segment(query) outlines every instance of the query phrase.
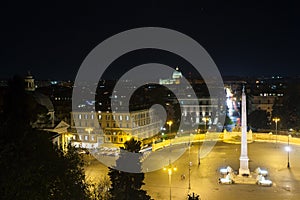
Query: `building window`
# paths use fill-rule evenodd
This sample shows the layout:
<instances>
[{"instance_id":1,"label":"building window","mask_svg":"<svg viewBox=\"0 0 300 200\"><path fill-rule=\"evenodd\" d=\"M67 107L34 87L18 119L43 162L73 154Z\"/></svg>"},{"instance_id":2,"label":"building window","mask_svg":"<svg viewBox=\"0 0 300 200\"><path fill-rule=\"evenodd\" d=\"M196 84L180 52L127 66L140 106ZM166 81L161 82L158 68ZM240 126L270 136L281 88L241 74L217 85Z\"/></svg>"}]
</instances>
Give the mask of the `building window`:
<instances>
[{"instance_id":1,"label":"building window","mask_svg":"<svg viewBox=\"0 0 300 200\"><path fill-rule=\"evenodd\" d=\"M123 142L123 138L119 138L119 142Z\"/></svg>"},{"instance_id":2,"label":"building window","mask_svg":"<svg viewBox=\"0 0 300 200\"><path fill-rule=\"evenodd\" d=\"M82 135L79 135L79 140L82 140Z\"/></svg>"},{"instance_id":3,"label":"building window","mask_svg":"<svg viewBox=\"0 0 300 200\"><path fill-rule=\"evenodd\" d=\"M81 114L80 115L79 113L78 118L81 119Z\"/></svg>"},{"instance_id":4,"label":"building window","mask_svg":"<svg viewBox=\"0 0 300 200\"><path fill-rule=\"evenodd\" d=\"M120 115L119 118L120 122L122 119L122 115Z\"/></svg>"},{"instance_id":5,"label":"building window","mask_svg":"<svg viewBox=\"0 0 300 200\"><path fill-rule=\"evenodd\" d=\"M107 127L109 127L109 123L107 123Z\"/></svg>"},{"instance_id":6,"label":"building window","mask_svg":"<svg viewBox=\"0 0 300 200\"><path fill-rule=\"evenodd\" d=\"M95 139L95 137L93 136L91 136L91 140L94 141Z\"/></svg>"},{"instance_id":7,"label":"building window","mask_svg":"<svg viewBox=\"0 0 300 200\"><path fill-rule=\"evenodd\" d=\"M129 120L129 116L127 114L126 118L127 122Z\"/></svg>"},{"instance_id":8,"label":"building window","mask_svg":"<svg viewBox=\"0 0 300 200\"><path fill-rule=\"evenodd\" d=\"M92 113L91 118L92 119L94 119L94 115Z\"/></svg>"},{"instance_id":9,"label":"building window","mask_svg":"<svg viewBox=\"0 0 300 200\"><path fill-rule=\"evenodd\" d=\"M85 139L87 142L88 138L88 135L85 135Z\"/></svg>"},{"instance_id":10,"label":"building window","mask_svg":"<svg viewBox=\"0 0 300 200\"><path fill-rule=\"evenodd\" d=\"M98 119L101 120L102 119L102 115L98 115Z\"/></svg>"},{"instance_id":11,"label":"building window","mask_svg":"<svg viewBox=\"0 0 300 200\"><path fill-rule=\"evenodd\" d=\"M86 113L85 115L85 119L88 119L88 115Z\"/></svg>"}]
</instances>

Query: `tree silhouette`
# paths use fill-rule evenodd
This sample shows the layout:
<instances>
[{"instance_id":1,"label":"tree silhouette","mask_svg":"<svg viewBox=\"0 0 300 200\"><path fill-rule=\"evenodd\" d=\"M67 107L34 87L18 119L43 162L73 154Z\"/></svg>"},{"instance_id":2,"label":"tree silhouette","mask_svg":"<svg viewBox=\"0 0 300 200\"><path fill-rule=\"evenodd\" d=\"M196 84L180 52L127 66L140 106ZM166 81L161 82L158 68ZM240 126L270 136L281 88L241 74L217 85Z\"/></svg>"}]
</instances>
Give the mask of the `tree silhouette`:
<instances>
[{"instance_id":1,"label":"tree silhouette","mask_svg":"<svg viewBox=\"0 0 300 200\"><path fill-rule=\"evenodd\" d=\"M31 128L30 121L34 121L37 113L41 111L24 90L24 84L21 78L16 77L10 82L5 102L5 109L2 115L0 125L0 183L0 195L2 199L78 199L83 200L89 198L88 188L85 182L85 175L83 169L83 161L76 152L75 149L69 146L66 153L51 142L49 133L39 130Z\"/></svg>"},{"instance_id":2,"label":"tree silhouette","mask_svg":"<svg viewBox=\"0 0 300 200\"><path fill-rule=\"evenodd\" d=\"M199 195L198 195L194 193L190 194L188 194L188 200L200 200L200 199Z\"/></svg>"},{"instance_id":3,"label":"tree silhouette","mask_svg":"<svg viewBox=\"0 0 300 200\"><path fill-rule=\"evenodd\" d=\"M253 111L253 112L249 114L248 119L248 124L252 127L259 129L263 129L268 128L267 122L268 124L268 119L267 112L263 110L257 110Z\"/></svg>"},{"instance_id":4,"label":"tree silhouette","mask_svg":"<svg viewBox=\"0 0 300 200\"><path fill-rule=\"evenodd\" d=\"M142 173L141 166L139 159L139 151L141 148L141 142L136 140L132 138L124 144L125 148L122 148L120 156L116 163L115 169L109 167L109 172L108 174L110 178L111 182L111 189L110 191L111 195L111 199L116 200L129 200L133 199L138 200L149 200L150 196L143 190L141 188L144 184L143 179L144 181L144 173ZM132 173L121 171L121 169L123 170L135 172L141 172L139 173Z\"/></svg>"},{"instance_id":5,"label":"tree silhouette","mask_svg":"<svg viewBox=\"0 0 300 200\"><path fill-rule=\"evenodd\" d=\"M288 128L300 129L300 95L298 91L300 90L300 86L299 83L290 83L287 88L282 100L280 101L279 99L275 101L273 108L272 116L274 117L278 117L280 118L280 122L278 126L283 129L290 129ZM273 122L273 126L275 126L274 124Z\"/></svg>"}]
</instances>

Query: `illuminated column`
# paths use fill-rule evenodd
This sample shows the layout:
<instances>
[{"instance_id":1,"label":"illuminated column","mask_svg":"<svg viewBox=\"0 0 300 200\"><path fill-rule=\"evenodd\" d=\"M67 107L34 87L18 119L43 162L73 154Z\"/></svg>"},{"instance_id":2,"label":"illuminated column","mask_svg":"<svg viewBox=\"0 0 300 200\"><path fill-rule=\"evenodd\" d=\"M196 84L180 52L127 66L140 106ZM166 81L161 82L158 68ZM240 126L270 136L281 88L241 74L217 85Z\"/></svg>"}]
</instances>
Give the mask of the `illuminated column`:
<instances>
[{"instance_id":1,"label":"illuminated column","mask_svg":"<svg viewBox=\"0 0 300 200\"><path fill-rule=\"evenodd\" d=\"M242 129L241 140L241 148L240 163L239 174L242 175L249 175L250 173L248 165L249 159L247 153L247 120L246 103L246 99L245 90L243 86L242 95L242 120L241 125Z\"/></svg>"}]
</instances>

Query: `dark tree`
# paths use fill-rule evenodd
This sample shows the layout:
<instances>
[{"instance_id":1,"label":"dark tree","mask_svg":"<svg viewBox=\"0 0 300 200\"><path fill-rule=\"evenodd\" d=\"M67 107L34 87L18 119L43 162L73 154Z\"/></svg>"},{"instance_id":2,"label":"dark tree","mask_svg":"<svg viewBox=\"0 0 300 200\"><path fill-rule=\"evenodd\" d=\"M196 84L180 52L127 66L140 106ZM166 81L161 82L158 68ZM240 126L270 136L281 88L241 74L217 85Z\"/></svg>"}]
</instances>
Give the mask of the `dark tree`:
<instances>
[{"instance_id":1,"label":"dark tree","mask_svg":"<svg viewBox=\"0 0 300 200\"><path fill-rule=\"evenodd\" d=\"M253 111L253 112L249 114L248 119L248 124L252 127L256 128L257 129L264 129L268 128L268 116L266 111L262 110L257 110Z\"/></svg>"},{"instance_id":2,"label":"dark tree","mask_svg":"<svg viewBox=\"0 0 300 200\"><path fill-rule=\"evenodd\" d=\"M194 193L190 194L188 194L188 200L200 200L200 199L199 195L198 195Z\"/></svg>"},{"instance_id":3,"label":"dark tree","mask_svg":"<svg viewBox=\"0 0 300 200\"><path fill-rule=\"evenodd\" d=\"M233 124L233 122L227 114L226 113L225 119L224 126L231 125Z\"/></svg>"},{"instance_id":4,"label":"dark tree","mask_svg":"<svg viewBox=\"0 0 300 200\"><path fill-rule=\"evenodd\" d=\"M50 141L50 134L46 132L31 128L30 121L35 120L36 113L43 110L37 109L37 105L33 102L29 95L24 92L24 85L21 78L15 78L10 84L6 99L5 110L1 118L0 137L0 193L1 199L70 199L88 199L89 196L87 184L85 184L85 175L83 169L83 163L80 157L72 147L69 147L67 152L64 152Z\"/></svg>"},{"instance_id":5,"label":"dark tree","mask_svg":"<svg viewBox=\"0 0 300 200\"><path fill-rule=\"evenodd\" d=\"M288 128L300 129L300 95L299 90L300 92L300 87L299 83L293 83L295 84L290 83L283 98L281 101L277 100L274 105L273 108L272 116L275 117L279 117L281 122L277 125L282 129L290 129ZM273 124L275 127L274 123Z\"/></svg>"},{"instance_id":6,"label":"dark tree","mask_svg":"<svg viewBox=\"0 0 300 200\"><path fill-rule=\"evenodd\" d=\"M125 148L122 148L120 158L116 162L116 169L110 168L108 174L110 178L111 182L111 189L110 191L111 195L111 199L116 200L129 200L133 199L138 200L149 200L150 196L143 190L141 188L144 184L143 179L144 181L144 173L141 172L141 165L139 159L139 151L141 148L141 142L136 140L132 138L132 139L124 143ZM132 171L136 172L140 171L140 173L132 173L126 172L119 170L117 170L118 168L123 169L127 169L127 171Z\"/></svg>"}]
</instances>

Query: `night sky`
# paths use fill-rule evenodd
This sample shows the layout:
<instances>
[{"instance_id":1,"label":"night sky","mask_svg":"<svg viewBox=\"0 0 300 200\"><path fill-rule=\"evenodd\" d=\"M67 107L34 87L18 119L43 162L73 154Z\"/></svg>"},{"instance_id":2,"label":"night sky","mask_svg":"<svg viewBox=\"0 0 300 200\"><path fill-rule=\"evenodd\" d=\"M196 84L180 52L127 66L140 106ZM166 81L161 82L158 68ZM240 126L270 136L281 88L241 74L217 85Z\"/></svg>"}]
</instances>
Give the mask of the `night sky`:
<instances>
[{"instance_id":1,"label":"night sky","mask_svg":"<svg viewBox=\"0 0 300 200\"><path fill-rule=\"evenodd\" d=\"M128 29L147 26L155 26L169 28L179 31L193 38L207 50L217 65L222 75L249 76L269 76L276 75L287 76L300 75L300 61L299 57L300 35L300 13L295 1L246 1L242 3L230 1L199 1L195 4L184 1L171 1L163 3L159 1L150 0L127 3L114 1L110 3L89 3L83 1L67 3L53 2L45 3L41 1L34 3L27 2L10 4L2 4L0 9L1 25L0 78L9 78L15 74L24 75L29 69L37 79L47 79L74 80L78 69L85 56L96 46L105 39L115 34Z\"/></svg>"}]
</instances>

